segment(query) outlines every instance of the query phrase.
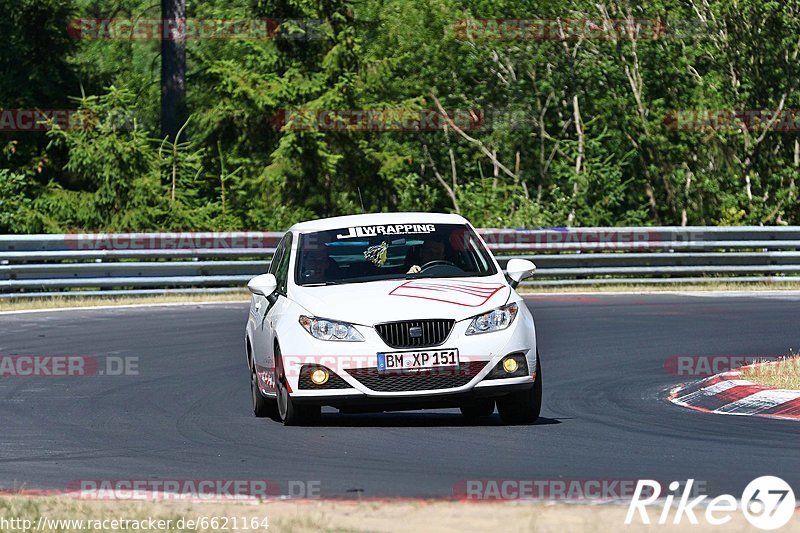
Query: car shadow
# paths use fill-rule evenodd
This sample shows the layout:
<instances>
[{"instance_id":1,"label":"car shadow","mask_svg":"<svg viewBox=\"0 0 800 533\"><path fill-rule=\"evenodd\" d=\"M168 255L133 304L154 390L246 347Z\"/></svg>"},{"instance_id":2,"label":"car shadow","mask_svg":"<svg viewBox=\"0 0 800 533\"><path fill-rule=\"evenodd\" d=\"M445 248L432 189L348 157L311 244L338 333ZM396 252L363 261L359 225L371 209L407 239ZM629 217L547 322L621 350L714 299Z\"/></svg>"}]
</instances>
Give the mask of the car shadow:
<instances>
[{"instance_id":1,"label":"car shadow","mask_svg":"<svg viewBox=\"0 0 800 533\"><path fill-rule=\"evenodd\" d=\"M476 422L467 421L459 412L414 411L413 412L355 413L324 412L319 420L313 425L317 427L479 427L506 426L497 414L482 418ZM539 417L535 423L528 425L535 426L561 424L563 419Z\"/></svg>"}]
</instances>

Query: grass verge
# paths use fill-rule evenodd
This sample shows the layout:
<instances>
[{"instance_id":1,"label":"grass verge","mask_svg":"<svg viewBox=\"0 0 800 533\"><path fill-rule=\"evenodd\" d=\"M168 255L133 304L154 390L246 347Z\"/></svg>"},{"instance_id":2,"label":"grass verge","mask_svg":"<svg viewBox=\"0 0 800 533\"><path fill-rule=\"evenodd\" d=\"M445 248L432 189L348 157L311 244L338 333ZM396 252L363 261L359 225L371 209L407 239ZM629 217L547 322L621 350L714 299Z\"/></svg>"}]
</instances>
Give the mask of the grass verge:
<instances>
[{"instance_id":1,"label":"grass verge","mask_svg":"<svg viewBox=\"0 0 800 533\"><path fill-rule=\"evenodd\" d=\"M187 294L140 296L96 297L64 297L0 300L0 311L12 311L83 307L108 306L145 304L192 303L215 302L245 302L249 300L249 292L244 291L231 293Z\"/></svg>"},{"instance_id":2,"label":"grass verge","mask_svg":"<svg viewBox=\"0 0 800 533\"><path fill-rule=\"evenodd\" d=\"M765 364L758 364L744 368L741 374L743 378L758 384L775 388L780 389L800 390L800 355L793 355L787 358Z\"/></svg>"},{"instance_id":3,"label":"grass verge","mask_svg":"<svg viewBox=\"0 0 800 533\"><path fill-rule=\"evenodd\" d=\"M260 503L194 503L174 501L148 502L95 501L79 500L67 497L36 497L0 496L0 521L15 519L31 521L29 530L48 531L224 531L223 525L227 517L227 531L233 531L233 517L237 518L240 531L244 523L261 526L268 522L269 528L245 528L254 531L301 532L335 531L340 532L405 532L536 531L560 533L564 531L614 531L641 532L652 531L653 525L645 526L637 515L631 525L624 525L628 505L613 504L601 505L513 502L490 502L470 503L435 500L303 501L275 501ZM741 512L733 512L724 529L728 531L750 531ZM119 523L113 524L111 520L147 521L151 519L164 521L165 526L155 529ZM672 525L673 510L666 524L656 526L661 533L686 532L686 524ZM720 531L706 523L702 512L697 512L699 524L691 527L692 531ZM800 522L794 520L786 526L785 531L800 531ZM649 510L650 520L657 521L661 510L660 506ZM79 528L77 523L59 525L52 520L85 520ZM40 520L48 527L36 527ZM8 526L7 531L22 530ZM194 521L190 528L188 520Z\"/></svg>"}]
</instances>

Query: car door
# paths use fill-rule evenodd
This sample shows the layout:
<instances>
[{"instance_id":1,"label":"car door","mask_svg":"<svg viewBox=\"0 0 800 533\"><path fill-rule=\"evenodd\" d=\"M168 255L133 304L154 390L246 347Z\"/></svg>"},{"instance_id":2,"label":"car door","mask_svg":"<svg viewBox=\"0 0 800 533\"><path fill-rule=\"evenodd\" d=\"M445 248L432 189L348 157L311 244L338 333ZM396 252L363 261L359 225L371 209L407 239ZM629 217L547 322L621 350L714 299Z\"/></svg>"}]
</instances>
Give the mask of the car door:
<instances>
[{"instance_id":1,"label":"car door","mask_svg":"<svg viewBox=\"0 0 800 533\"><path fill-rule=\"evenodd\" d=\"M285 298L288 269L291 247L291 233L287 233L281 240L276 250L268 271L277 277L278 285L274 298L269 299L259 295L254 295L252 314L255 319L253 341L253 349L256 362L260 367L273 368L273 356L275 317L274 310L280 298Z\"/></svg>"}]
</instances>

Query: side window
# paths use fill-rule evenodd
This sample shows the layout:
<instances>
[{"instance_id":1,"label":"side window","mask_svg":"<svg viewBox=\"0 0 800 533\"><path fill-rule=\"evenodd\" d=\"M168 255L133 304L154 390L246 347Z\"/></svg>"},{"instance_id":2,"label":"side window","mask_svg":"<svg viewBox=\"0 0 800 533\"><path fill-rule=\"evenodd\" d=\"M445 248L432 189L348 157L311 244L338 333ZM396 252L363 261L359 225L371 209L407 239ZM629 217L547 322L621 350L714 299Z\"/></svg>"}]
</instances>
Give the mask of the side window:
<instances>
[{"instance_id":1,"label":"side window","mask_svg":"<svg viewBox=\"0 0 800 533\"><path fill-rule=\"evenodd\" d=\"M277 269L279 265L285 250L285 245L287 241L287 233L281 240L276 248L272 258L268 272L272 274L277 276Z\"/></svg>"},{"instance_id":2,"label":"side window","mask_svg":"<svg viewBox=\"0 0 800 533\"><path fill-rule=\"evenodd\" d=\"M281 294L286 295L287 291L287 287L289 270L289 264L291 255L292 235L291 233L287 233L281 243L282 253L279 259L278 258L275 274L277 281L277 291Z\"/></svg>"}]
</instances>

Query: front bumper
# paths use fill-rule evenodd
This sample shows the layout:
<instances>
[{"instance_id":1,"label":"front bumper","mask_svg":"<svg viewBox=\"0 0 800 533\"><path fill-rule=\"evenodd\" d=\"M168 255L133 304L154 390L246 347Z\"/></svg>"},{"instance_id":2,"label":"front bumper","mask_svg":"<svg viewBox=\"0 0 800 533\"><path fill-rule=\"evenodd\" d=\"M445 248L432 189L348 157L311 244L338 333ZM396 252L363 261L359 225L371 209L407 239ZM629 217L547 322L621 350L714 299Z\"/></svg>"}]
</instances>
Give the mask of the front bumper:
<instances>
[{"instance_id":1,"label":"front bumper","mask_svg":"<svg viewBox=\"0 0 800 533\"><path fill-rule=\"evenodd\" d=\"M511 393L528 390L533 386L534 378L528 378L514 384L507 384L492 386L477 386L467 391L459 392L438 391L434 394L408 395L387 395L378 397L350 391L346 393L326 396L292 395L293 402L306 405L329 405L346 412L373 412L447 408L458 407L470 401L482 399L493 399L502 397Z\"/></svg>"},{"instance_id":2,"label":"front bumper","mask_svg":"<svg viewBox=\"0 0 800 533\"><path fill-rule=\"evenodd\" d=\"M301 329L288 343L281 339L284 366L292 400L297 402L344 407L350 406L389 407L393 409L418 408L455 405L469 399L498 397L533 386L536 366L536 340L533 319L524 307L511 327L502 331L470 336L465 335L469 320L456 323L446 341L438 347L424 350L447 349L459 349L460 366L456 369L438 369L427 371L394 373L377 371L377 353L403 351L386 345L372 327L356 326L365 338L365 342L337 342L316 340ZM522 376L500 379L486 379L492 371L508 354L520 354L527 363L528 372ZM300 383L303 372L309 365L326 368L338 377L322 387L311 386L306 378Z\"/></svg>"}]
</instances>

